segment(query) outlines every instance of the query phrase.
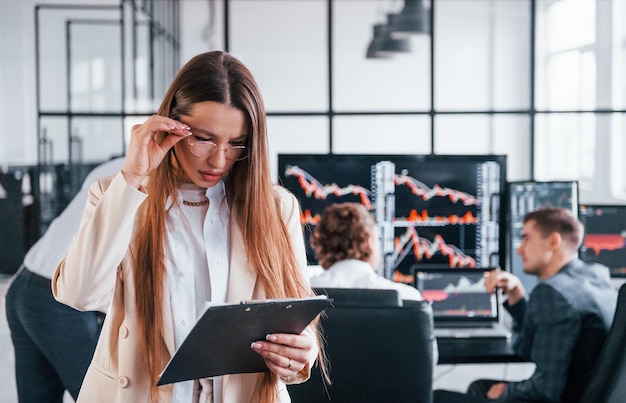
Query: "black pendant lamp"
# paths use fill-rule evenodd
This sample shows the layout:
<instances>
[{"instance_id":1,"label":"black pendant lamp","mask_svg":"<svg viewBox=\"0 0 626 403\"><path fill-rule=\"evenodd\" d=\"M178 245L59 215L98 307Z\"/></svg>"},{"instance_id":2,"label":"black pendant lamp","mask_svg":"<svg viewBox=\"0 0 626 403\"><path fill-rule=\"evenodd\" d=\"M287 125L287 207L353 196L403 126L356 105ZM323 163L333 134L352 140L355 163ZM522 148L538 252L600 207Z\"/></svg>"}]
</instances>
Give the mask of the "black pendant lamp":
<instances>
[{"instance_id":1,"label":"black pendant lamp","mask_svg":"<svg viewBox=\"0 0 626 403\"><path fill-rule=\"evenodd\" d=\"M366 58L389 58L396 53L405 53L411 51L411 45L408 38L394 38L390 36L388 26L385 24L374 24L374 36L367 49Z\"/></svg>"},{"instance_id":2,"label":"black pendant lamp","mask_svg":"<svg viewBox=\"0 0 626 403\"><path fill-rule=\"evenodd\" d=\"M431 29L430 18L430 9L426 6L427 0L404 0L404 7L398 14L389 14L388 19L389 33L392 38L404 38L410 35L425 34L429 34Z\"/></svg>"}]
</instances>

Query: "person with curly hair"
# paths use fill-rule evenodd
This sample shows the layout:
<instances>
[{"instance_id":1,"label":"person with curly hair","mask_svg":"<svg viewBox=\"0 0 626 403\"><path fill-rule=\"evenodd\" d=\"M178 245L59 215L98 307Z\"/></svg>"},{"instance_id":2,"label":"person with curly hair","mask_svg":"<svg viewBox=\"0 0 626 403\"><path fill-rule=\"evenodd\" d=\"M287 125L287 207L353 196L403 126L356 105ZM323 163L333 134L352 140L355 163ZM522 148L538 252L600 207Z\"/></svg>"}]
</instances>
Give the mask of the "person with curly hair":
<instances>
[{"instance_id":1,"label":"person with curly hair","mask_svg":"<svg viewBox=\"0 0 626 403\"><path fill-rule=\"evenodd\" d=\"M387 279L375 273L381 261L381 248L378 228L373 216L364 205L358 203L346 202L331 205L325 209L311 236L310 243L315 252L316 259L324 271L309 278L312 287L396 289L399 296L402 300L422 300L421 293L414 287Z\"/></svg>"}]
</instances>

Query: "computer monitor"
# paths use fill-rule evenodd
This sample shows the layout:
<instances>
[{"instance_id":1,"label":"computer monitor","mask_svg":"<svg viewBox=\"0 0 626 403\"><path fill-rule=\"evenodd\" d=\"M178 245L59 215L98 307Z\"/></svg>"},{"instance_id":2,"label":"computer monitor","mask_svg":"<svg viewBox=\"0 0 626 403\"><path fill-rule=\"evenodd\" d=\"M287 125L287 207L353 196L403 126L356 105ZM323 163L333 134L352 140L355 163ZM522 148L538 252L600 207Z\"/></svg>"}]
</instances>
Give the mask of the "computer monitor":
<instances>
[{"instance_id":1,"label":"computer monitor","mask_svg":"<svg viewBox=\"0 0 626 403\"><path fill-rule=\"evenodd\" d=\"M592 205L586 204L580 206L579 212L579 216L585 228L585 234L579 255L582 260L589 262L597 262L608 266L611 272L611 277L626 277L626 205Z\"/></svg>"},{"instance_id":2,"label":"computer monitor","mask_svg":"<svg viewBox=\"0 0 626 403\"><path fill-rule=\"evenodd\" d=\"M279 182L295 194L302 206L302 222L307 226L305 232L307 247L310 233L327 205L349 201L361 203L370 209L380 228L383 252L385 277L409 284L414 284L414 268L422 264L443 268L467 268L500 266L504 264L505 242L502 223L505 217L500 203L506 186L506 156L490 155L345 155L279 154ZM316 264L313 251L308 249L309 264Z\"/></svg>"},{"instance_id":3,"label":"computer monitor","mask_svg":"<svg viewBox=\"0 0 626 403\"><path fill-rule=\"evenodd\" d=\"M516 251L520 247L524 216L528 213L546 207L559 207L569 209L576 217L578 213L578 183L574 181L516 181L508 183L508 195L509 199L508 220L510 253L509 270L519 278L529 294L538 281L536 276L526 274L523 270L523 263Z\"/></svg>"},{"instance_id":4,"label":"computer monitor","mask_svg":"<svg viewBox=\"0 0 626 403\"><path fill-rule=\"evenodd\" d=\"M432 302L433 315L435 322L444 322L448 323L459 322L498 322L498 306L497 293L488 293L484 285L485 273L493 268L460 269L450 270L423 268L416 271L416 286L425 300Z\"/></svg>"}]
</instances>

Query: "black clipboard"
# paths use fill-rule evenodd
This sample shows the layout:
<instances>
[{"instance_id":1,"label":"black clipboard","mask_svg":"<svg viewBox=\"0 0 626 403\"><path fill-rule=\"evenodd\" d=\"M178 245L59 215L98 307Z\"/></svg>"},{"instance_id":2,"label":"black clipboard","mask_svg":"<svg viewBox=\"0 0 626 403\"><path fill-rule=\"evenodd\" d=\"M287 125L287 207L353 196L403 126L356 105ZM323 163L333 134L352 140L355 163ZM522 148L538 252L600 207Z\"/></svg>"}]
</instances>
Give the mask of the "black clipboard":
<instances>
[{"instance_id":1,"label":"black clipboard","mask_svg":"<svg viewBox=\"0 0 626 403\"><path fill-rule=\"evenodd\" d=\"M265 340L266 334L279 333L300 334L316 316L326 309L332 300L325 295L299 299L282 299L242 302L238 304L233 304L209 306L202 315L161 374L157 386L183 381L237 373L248 373L269 371L263 358L250 347L254 341Z\"/></svg>"}]
</instances>

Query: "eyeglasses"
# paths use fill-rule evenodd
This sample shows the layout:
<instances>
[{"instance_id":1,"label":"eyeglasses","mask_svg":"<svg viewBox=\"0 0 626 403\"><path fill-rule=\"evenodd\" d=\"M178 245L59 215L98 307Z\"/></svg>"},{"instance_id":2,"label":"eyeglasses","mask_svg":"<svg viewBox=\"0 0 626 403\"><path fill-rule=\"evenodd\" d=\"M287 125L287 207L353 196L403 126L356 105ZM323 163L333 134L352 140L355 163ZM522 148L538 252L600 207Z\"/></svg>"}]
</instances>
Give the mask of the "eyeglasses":
<instances>
[{"instance_id":1,"label":"eyeglasses","mask_svg":"<svg viewBox=\"0 0 626 403\"><path fill-rule=\"evenodd\" d=\"M192 154L199 157L208 157L214 155L219 150L224 151L226 159L236 161L244 160L248 157L248 153L246 151L246 145L230 145L224 148L220 148L212 141L200 138L192 135L186 139L190 147Z\"/></svg>"}]
</instances>

